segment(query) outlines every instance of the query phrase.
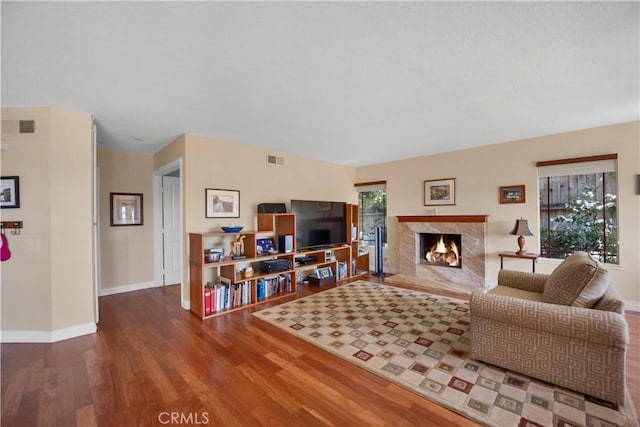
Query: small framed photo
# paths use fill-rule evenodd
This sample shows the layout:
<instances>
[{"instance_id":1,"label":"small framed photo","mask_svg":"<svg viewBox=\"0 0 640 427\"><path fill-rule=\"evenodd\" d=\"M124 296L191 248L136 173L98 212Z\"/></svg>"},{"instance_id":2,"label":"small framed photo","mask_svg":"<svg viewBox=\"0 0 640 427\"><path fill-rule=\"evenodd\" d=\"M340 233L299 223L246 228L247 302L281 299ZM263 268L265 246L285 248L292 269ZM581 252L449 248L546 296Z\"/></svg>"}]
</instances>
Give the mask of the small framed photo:
<instances>
[{"instance_id":1,"label":"small framed photo","mask_svg":"<svg viewBox=\"0 0 640 427\"><path fill-rule=\"evenodd\" d=\"M424 180L424 206L432 206L455 205L455 178L445 178L447 179L431 180Z\"/></svg>"},{"instance_id":2,"label":"small framed photo","mask_svg":"<svg viewBox=\"0 0 640 427\"><path fill-rule=\"evenodd\" d=\"M207 188L205 191L205 218L240 218L240 191L235 190L213 189Z\"/></svg>"},{"instance_id":3,"label":"small framed photo","mask_svg":"<svg viewBox=\"0 0 640 427\"><path fill-rule=\"evenodd\" d=\"M503 186L499 187L500 204L524 203L526 202L525 185L512 185L510 186Z\"/></svg>"},{"instance_id":4,"label":"small framed photo","mask_svg":"<svg viewBox=\"0 0 640 427\"><path fill-rule=\"evenodd\" d=\"M333 277L333 272L331 268L329 267L324 267L320 268L316 268L316 277L318 277L318 279L322 279L326 278Z\"/></svg>"},{"instance_id":5,"label":"small framed photo","mask_svg":"<svg viewBox=\"0 0 640 427\"><path fill-rule=\"evenodd\" d=\"M277 252L275 248L275 242L273 238L263 238L261 239L257 239L256 244L256 248L258 255L265 255L270 253Z\"/></svg>"},{"instance_id":6,"label":"small framed photo","mask_svg":"<svg viewBox=\"0 0 640 427\"><path fill-rule=\"evenodd\" d=\"M139 193L111 193L110 194L110 226L132 226L143 225L143 194Z\"/></svg>"},{"instance_id":7,"label":"small framed photo","mask_svg":"<svg viewBox=\"0 0 640 427\"><path fill-rule=\"evenodd\" d=\"M13 208L20 208L19 176L2 176L0 179L0 208L4 209Z\"/></svg>"}]
</instances>

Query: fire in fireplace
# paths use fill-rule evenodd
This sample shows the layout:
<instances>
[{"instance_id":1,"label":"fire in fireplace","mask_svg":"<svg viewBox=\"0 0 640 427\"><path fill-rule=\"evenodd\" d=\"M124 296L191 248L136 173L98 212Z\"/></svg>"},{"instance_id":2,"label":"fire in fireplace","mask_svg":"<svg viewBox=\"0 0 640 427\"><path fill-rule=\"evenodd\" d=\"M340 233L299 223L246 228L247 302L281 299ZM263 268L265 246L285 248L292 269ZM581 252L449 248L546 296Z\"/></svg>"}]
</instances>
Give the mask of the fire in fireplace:
<instances>
[{"instance_id":1,"label":"fire in fireplace","mask_svg":"<svg viewBox=\"0 0 640 427\"><path fill-rule=\"evenodd\" d=\"M446 234L420 233L421 263L429 265L449 267L462 268L461 251L461 234Z\"/></svg>"}]
</instances>

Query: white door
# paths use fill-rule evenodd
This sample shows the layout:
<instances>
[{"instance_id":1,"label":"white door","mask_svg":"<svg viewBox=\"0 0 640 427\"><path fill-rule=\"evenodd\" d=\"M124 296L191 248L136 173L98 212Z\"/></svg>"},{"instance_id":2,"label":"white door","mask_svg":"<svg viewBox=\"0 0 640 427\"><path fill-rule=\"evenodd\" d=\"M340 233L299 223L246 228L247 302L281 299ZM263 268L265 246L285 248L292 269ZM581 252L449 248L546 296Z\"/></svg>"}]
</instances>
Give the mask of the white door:
<instances>
[{"instance_id":1,"label":"white door","mask_svg":"<svg viewBox=\"0 0 640 427\"><path fill-rule=\"evenodd\" d=\"M180 207L180 177L162 176L162 210L163 214L162 221L163 249L163 285L180 284L182 279L181 238Z\"/></svg>"}]
</instances>

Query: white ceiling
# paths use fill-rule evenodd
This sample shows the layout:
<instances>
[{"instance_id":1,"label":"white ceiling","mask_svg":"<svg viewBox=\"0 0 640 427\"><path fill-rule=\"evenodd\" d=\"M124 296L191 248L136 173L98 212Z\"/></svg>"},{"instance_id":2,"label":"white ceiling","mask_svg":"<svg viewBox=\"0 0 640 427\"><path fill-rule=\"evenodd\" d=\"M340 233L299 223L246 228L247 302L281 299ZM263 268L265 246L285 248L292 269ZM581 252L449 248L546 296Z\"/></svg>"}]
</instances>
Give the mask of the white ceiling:
<instances>
[{"instance_id":1,"label":"white ceiling","mask_svg":"<svg viewBox=\"0 0 640 427\"><path fill-rule=\"evenodd\" d=\"M94 113L98 125L99 142L107 147L154 154L181 133L187 132L262 148L268 153L293 154L354 166L364 165L639 119L639 2L61 2L1 2L1 96L2 106L55 106Z\"/></svg>"}]
</instances>

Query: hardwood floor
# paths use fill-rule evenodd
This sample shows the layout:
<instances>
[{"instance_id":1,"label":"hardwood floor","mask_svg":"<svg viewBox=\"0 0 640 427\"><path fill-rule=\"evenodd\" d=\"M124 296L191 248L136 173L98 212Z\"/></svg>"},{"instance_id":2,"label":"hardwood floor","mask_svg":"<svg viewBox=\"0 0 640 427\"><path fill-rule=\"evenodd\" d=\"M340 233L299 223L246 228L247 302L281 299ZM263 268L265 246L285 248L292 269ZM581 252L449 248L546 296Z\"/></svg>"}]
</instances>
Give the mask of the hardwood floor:
<instances>
[{"instance_id":1,"label":"hardwood floor","mask_svg":"<svg viewBox=\"0 0 640 427\"><path fill-rule=\"evenodd\" d=\"M174 284L172 285L167 285L164 287L164 291L167 292L171 292L178 296L179 298L181 295L181 285L179 284Z\"/></svg>"},{"instance_id":2,"label":"hardwood floor","mask_svg":"<svg viewBox=\"0 0 640 427\"><path fill-rule=\"evenodd\" d=\"M319 349L253 317L250 308L203 321L180 308L179 296L157 288L99 298L101 318L98 333L52 344L3 344L1 350L1 426L93 426L209 425L224 426L292 425L407 426L471 426L475 423ZM632 337L628 367L628 383L636 408L640 408L640 314L627 314ZM298 296L305 296L328 288L301 287ZM369 281L385 281L370 276Z\"/></svg>"}]
</instances>

